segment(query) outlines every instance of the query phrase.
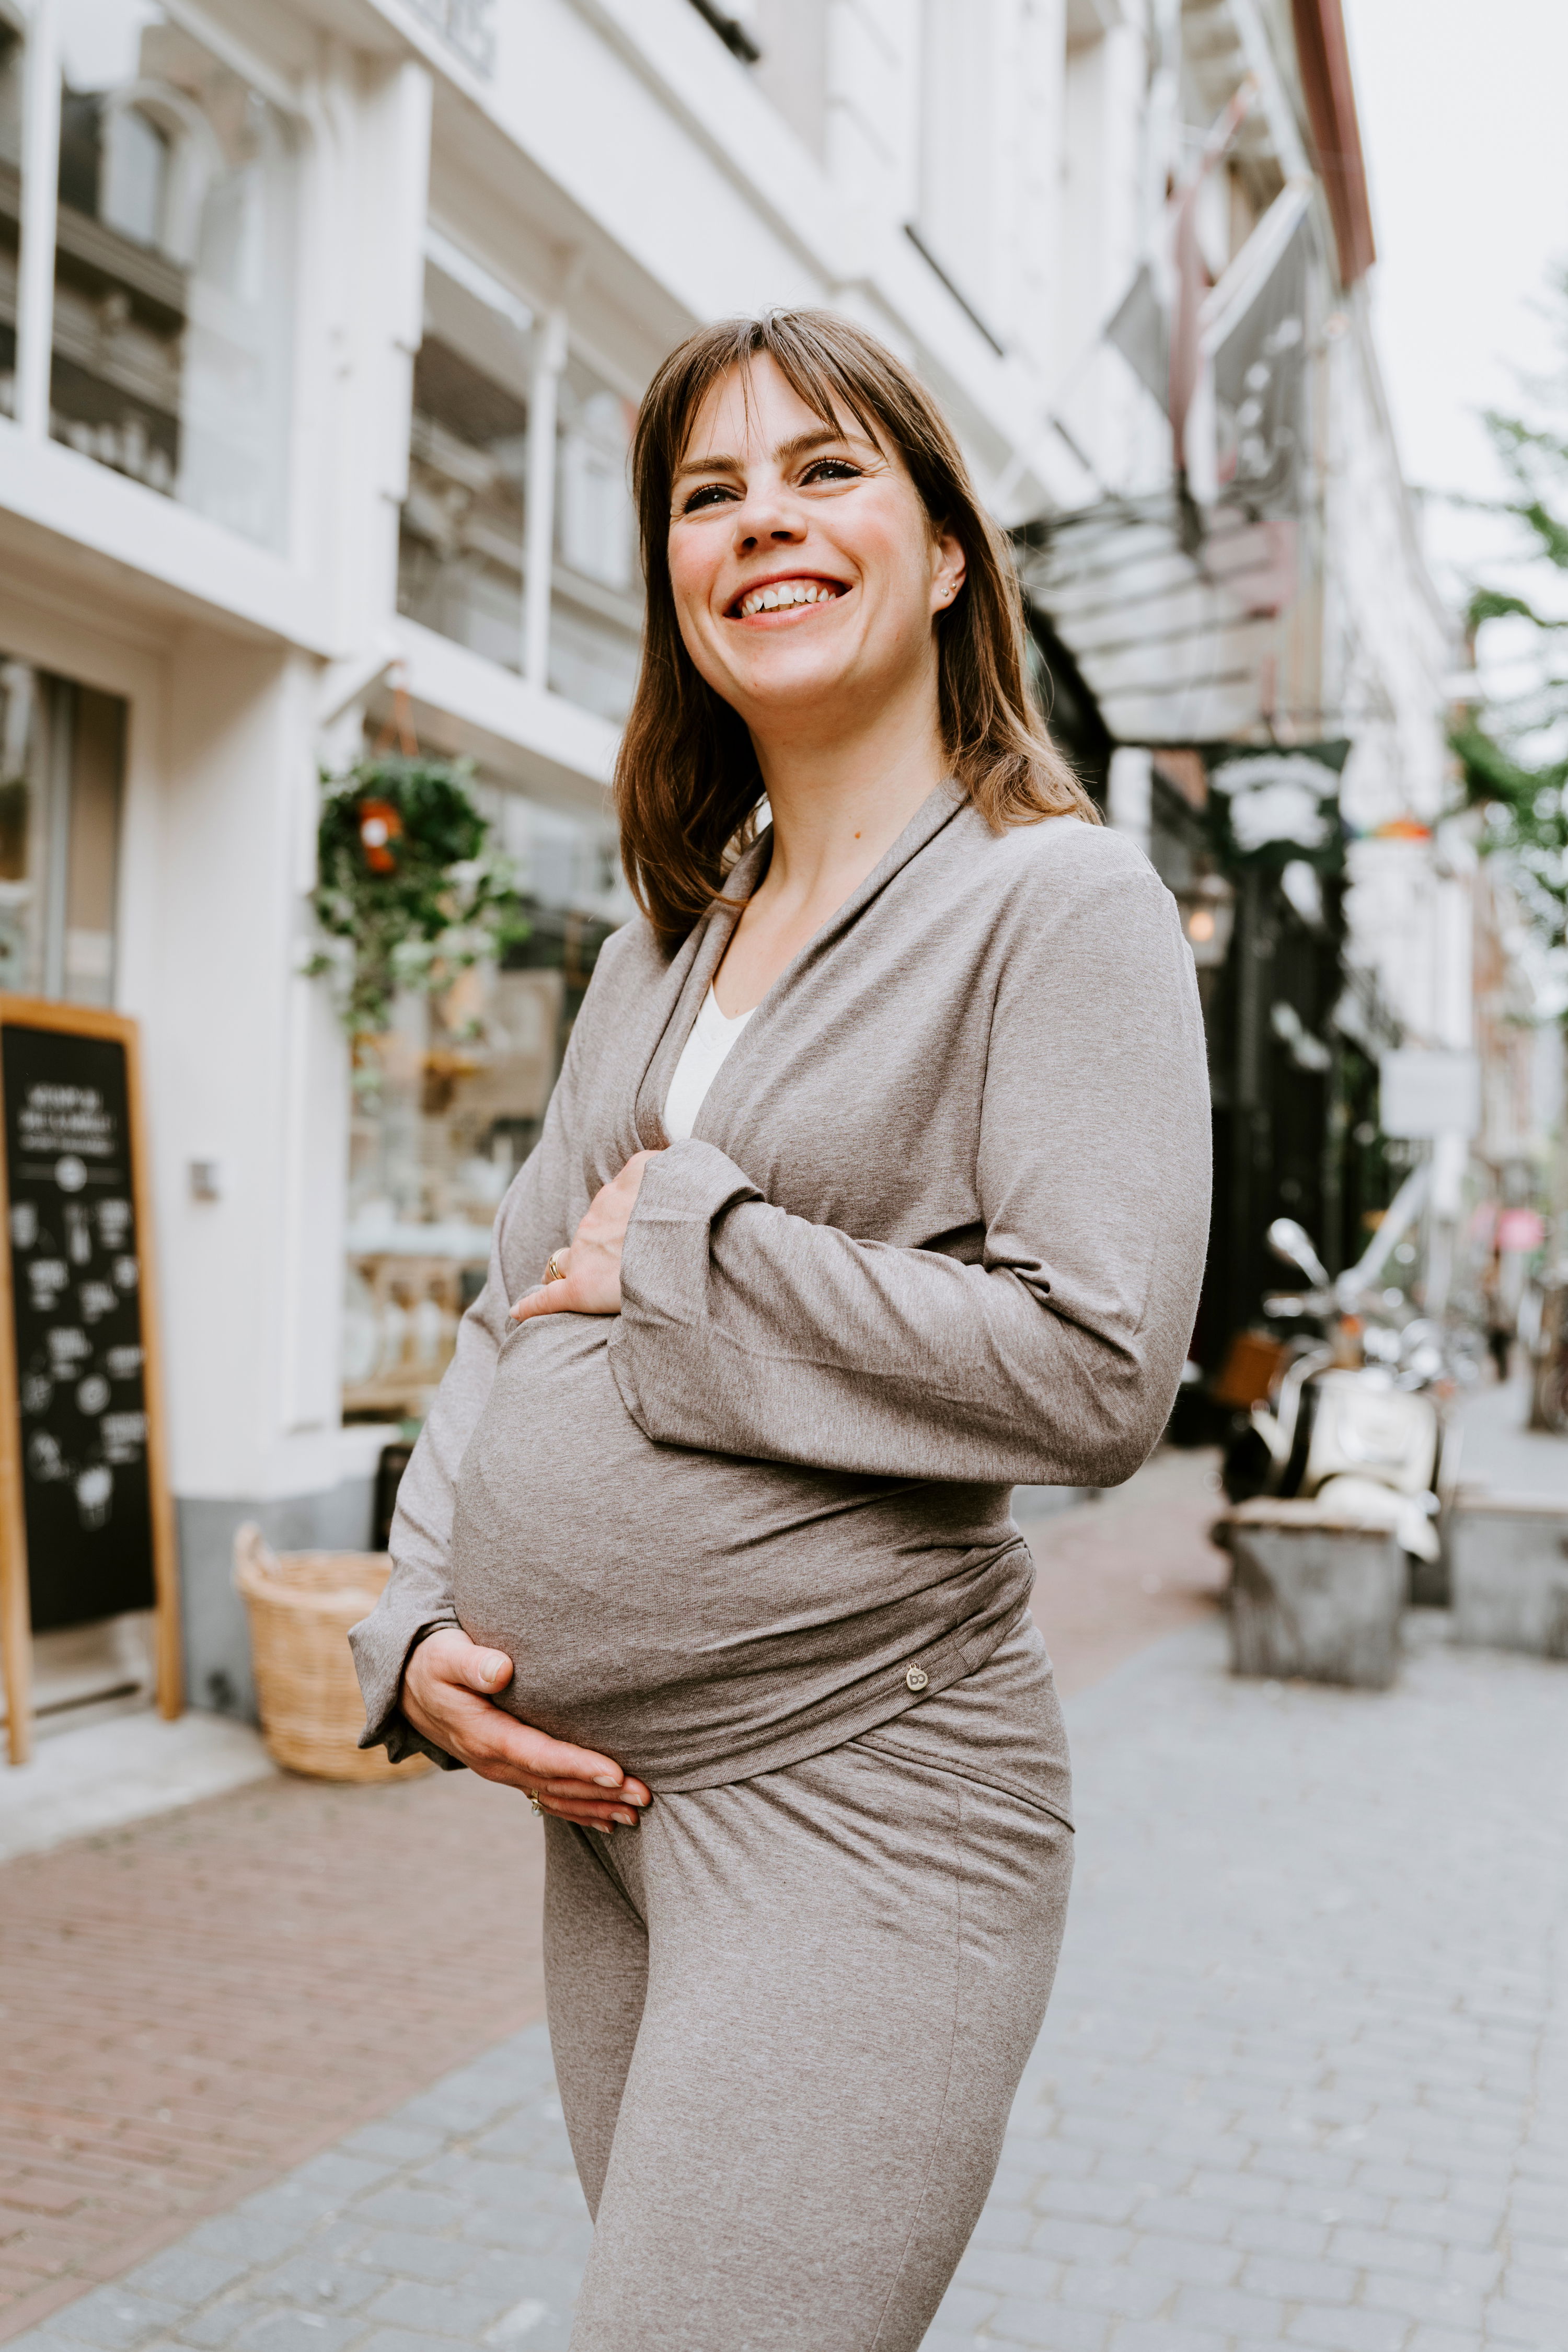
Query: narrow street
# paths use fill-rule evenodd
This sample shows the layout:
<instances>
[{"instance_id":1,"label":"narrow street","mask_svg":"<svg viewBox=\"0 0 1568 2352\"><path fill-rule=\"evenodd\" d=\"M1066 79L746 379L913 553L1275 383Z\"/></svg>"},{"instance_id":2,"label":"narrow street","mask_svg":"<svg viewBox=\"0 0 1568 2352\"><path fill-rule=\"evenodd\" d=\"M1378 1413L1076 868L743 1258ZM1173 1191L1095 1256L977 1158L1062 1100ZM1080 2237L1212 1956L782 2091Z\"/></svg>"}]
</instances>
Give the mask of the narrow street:
<instances>
[{"instance_id":1,"label":"narrow street","mask_svg":"<svg viewBox=\"0 0 1568 2352\"><path fill-rule=\"evenodd\" d=\"M1060 1656L1079 1780L1079 1867L1058 1995L1019 2098L993 2200L927 2344L931 2352L994 2344L1071 2352L1558 2350L1568 2336L1568 1716L1559 1665L1451 1647L1442 1617L1417 1616L1400 1685L1386 1696L1233 1682L1214 1603L1207 1458L1162 1455L1123 1493L1036 1518L1041 1611ZM30 2127L32 2205L3 2188L14 2342L27 2352L256 2347L269 2352L433 2352L454 2344L563 2347L587 2237L539 2021L535 1826L477 1783L430 1780L369 1795L278 1780L5 1869L8 1997L34 2024L6 2041L9 2159ZM198 2059L187 2099L170 2094L174 2036ZM517 1839L515 1873L491 1893L497 1832ZM161 2250L136 2263L158 2211L174 2215ZM47 2135L26 2100L48 2097Z\"/></svg>"},{"instance_id":2,"label":"narrow street","mask_svg":"<svg viewBox=\"0 0 1568 2352\"><path fill-rule=\"evenodd\" d=\"M1561 171L1564 0L0 0L0 2352L1568 2352L1568 217ZM480 1668L422 1635L447 1616L515 1655L518 1715L593 1742L666 1791L610 1876L642 1885L669 2034L637 2029L647 2132L604 2118L639 2236L593 2235L567 2144L545 2013L543 1823L520 1790L383 1754L402 1704L483 1764L448 1684ZM757 1771L893 1707L926 1708L1030 1607L1049 1650L1073 1751L1076 1844L1037 1770L1040 1688L1005 1647L949 1775L835 1820ZM601 1873L551 1907L554 2009L568 2092L563 1976L630 2016ZM1037 1571L973 1546L974 1478L1097 1479L1013 1490ZM1054 2000L1009 2109L1063 1922L1063 1838L1077 1863ZM879 2270L942 2257L903 2318ZM522 1782L560 1769L519 1732Z\"/></svg>"}]
</instances>

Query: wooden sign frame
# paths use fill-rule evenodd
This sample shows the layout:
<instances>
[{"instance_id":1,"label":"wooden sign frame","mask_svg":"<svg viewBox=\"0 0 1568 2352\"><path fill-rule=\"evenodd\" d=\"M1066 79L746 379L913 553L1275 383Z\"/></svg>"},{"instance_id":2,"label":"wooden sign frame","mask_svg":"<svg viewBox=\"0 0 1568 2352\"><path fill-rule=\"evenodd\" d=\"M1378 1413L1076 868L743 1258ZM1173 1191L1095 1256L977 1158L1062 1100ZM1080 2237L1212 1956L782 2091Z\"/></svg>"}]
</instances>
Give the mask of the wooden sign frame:
<instances>
[{"instance_id":1,"label":"wooden sign frame","mask_svg":"<svg viewBox=\"0 0 1568 2352\"><path fill-rule=\"evenodd\" d=\"M137 1023L106 1009L0 992L0 1076L3 1080L7 1028L43 1030L117 1043L124 1049L130 1163L142 1358L142 1377L155 1601L156 1702L165 1720L183 1711L183 1682L175 1527L169 1479L157 1314L153 1208ZM3 1648L10 1763L26 1764L32 1753L32 1634L12 1272L9 1174L4 1121L0 1115L0 1644Z\"/></svg>"}]
</instances>

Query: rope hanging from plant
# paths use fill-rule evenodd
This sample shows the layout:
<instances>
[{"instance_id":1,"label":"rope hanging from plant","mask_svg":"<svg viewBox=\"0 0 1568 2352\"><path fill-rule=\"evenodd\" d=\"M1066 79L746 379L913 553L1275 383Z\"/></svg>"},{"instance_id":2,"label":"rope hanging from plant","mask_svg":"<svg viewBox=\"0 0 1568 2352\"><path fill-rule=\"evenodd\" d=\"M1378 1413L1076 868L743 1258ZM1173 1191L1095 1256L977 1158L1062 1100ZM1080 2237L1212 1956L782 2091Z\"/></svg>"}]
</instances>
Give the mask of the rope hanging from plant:
<instances>
[{"instance_id":1,"label":"rope hanging from plant","mask_svg":"<svg viewBox=\"0 0 1568 2352\"><path fill-rule=\"evenodd\" d=\"M320 928L333 943L312 957L306 971L338 979L342 1025L356 1041L384 1034L400 991L437 994L474 964L495 961L531 931L510 861L488 846L490 826L468 793L473 762L420 754L406 721L405 690L398 686L395 720L401 744L395 753L381 745L338 777L322 773L324 799L319 831L319 880L311 900Z\"/></svg>"}]
</instances>

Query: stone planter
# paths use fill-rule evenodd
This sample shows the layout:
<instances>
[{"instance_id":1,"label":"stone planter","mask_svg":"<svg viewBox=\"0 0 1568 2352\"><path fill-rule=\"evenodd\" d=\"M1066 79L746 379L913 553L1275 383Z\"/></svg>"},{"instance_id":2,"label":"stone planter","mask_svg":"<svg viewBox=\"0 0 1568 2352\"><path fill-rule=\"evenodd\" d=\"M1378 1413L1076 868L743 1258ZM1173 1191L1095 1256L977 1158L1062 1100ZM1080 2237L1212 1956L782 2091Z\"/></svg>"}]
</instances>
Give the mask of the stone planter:
<instances>
[{"instance_id":1,"label":"stone planter","mask_svg":"<svg viewBox=\"0 0 1568 2352\"><path fill-rule=\"evenodd\" d=\"M1397 1674L1400 1622L1407 1590L1407 1562L1391 1529L1356 1517L1328 1513L1308 1501L1260 1499L1239 1506L1220 1523L1219 1532L1231 1553L1230 1627L1233 1672L1241 1675L1276 1679L1300 1678L1376 1689L1388 1688Z\"/></svg>"},{"instance_id":2,"label":"stone planter","mask_svg":"<svg viewBox=\"0 0 1568 2352\"><path fill-rule=\"evenodd\" d=\"M1461 1643L1521 1651L1551 1658L1568 1659L1568 1510L1543 1498L1505 1496L1461 1486L1448 1529L1455 1637Z\"/></svg>"}]
</instances>

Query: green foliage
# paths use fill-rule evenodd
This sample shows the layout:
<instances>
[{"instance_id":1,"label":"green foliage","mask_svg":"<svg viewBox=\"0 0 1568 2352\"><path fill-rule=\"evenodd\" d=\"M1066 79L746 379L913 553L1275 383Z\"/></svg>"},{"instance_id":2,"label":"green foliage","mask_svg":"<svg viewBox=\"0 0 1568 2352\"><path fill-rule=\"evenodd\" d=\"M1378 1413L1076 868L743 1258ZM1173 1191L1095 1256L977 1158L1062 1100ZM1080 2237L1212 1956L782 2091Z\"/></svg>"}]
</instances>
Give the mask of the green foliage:
<instances>
[{"instance_id":1,"label":"green foliage","mask_svg":"<svg viewBox=\"0 0 1568 2352\"><path fill-rule=\"evenodd\" d=\"M1495 509L1518 523L1525 562L1539 571L1544 594L1532 596L1479 583L1468 601L1468 620L1474 635L1494 622L1522 624L1532 632L1539 657L1532 684L1510 697L1488 702L1452 731L1450 740L1459 761L1467 802L1485 814L1484 848L1505 856L1523 906L1551 947L1568 947L1568 675L1561 651L1568 620L1542 608L1568 572L1568 444L1560 421L1568 405L1567 368L1553 383L1533 388L1537 405L1558 412L1539 421L1491 411L1484 421L1513 493ZM1568 360L1568 267L1553 272L1552 290L1560 341Z\"/></svg>"},{"instance_id":2,"label":"green foliage","mask_svg":"<svg viewBox=\"0 0 1568 2352\"><path fill-rule=\"evenodd\" d=\"M1568 625L1563 621L1548 618L1526 599L1515 593L1479 587L1470 597L1467 617L1472 630L1478 629L1487 620L1515 616L1524 618L1542 630L1557 630Z\"/></svg>"},{"instance_id":3,"label":"green foliage","mask_svg":"<svg viewBox=\"0 0 1568 2352\"><path fill-rule=\"evenodd\" d=\"M510 866L486 846L489 827L466 789L472 765L416 755L367 757L341 778L322 777L326 795L319 832L319 880L312 902L319 925L338 946L317 954L306 969L341 981L342 1024L353 1038L375 1035L389 1026L394 998L401 989L437 993L474 963L495 960L531 934Z\"/></svg>"}]
</instances>

